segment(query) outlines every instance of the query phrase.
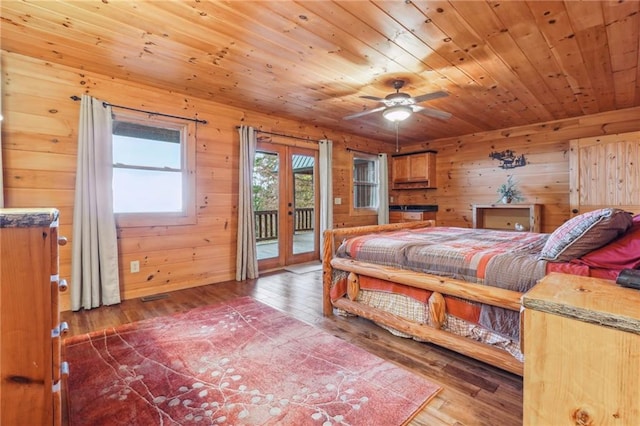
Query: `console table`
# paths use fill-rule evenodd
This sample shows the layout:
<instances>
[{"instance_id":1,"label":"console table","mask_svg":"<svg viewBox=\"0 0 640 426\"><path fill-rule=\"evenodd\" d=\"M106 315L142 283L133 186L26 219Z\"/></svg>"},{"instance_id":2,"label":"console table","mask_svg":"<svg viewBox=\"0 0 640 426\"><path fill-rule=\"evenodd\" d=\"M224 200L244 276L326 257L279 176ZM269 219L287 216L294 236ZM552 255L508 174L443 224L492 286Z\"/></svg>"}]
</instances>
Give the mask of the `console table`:
<instances>
[{"instance_id":1,"label":"console table","mask_svg":"<svg viewBox=\"0 0 640 426\"><path fill-rule=\"evenodd\" d=\"M541 216L541 204L473 204L473 227L478 228L515 231L519 230L533 232L540 232ZM522 225L522 229L516 229L516 224Z\"/></svg>"}]
</instances>

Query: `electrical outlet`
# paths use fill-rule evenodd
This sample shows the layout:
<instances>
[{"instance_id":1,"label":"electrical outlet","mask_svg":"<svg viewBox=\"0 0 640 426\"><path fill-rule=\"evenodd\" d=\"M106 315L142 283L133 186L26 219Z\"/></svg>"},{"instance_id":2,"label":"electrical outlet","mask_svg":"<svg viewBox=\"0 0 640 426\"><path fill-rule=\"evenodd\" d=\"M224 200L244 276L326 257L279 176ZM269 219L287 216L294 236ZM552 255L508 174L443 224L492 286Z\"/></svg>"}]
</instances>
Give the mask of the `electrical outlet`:
<instances>
[{"instance_id":1,"label":"electrical outlet","mask_svg":"<svg viewBox=\"0 0 640 426\"><path fill-rule=\"evenodd\" d=\"M342 202L341 198L335 198L334 200L334 204L337 205L341 205L342 203Z\"/></svg>"},{"instance_id":2,"label":"electrical outlet","mask_svg":"<svg viewBox=\"0 0 640 426\"><path fill-rule=\"evenodd\" d=\"M390 196L390 202L393 203L394 201L394 197L392 196Z\"/></svg>"},{"instance_id":3,"label":"electrical outlet","mask_svg":"<svg viewBox=\"0 0 640 426\"><path fill-rule=\"evenodd\" d=\"M138 260L136 260L130 262L130 272L132 273L136 273L140 272L140 264Z\"/></svg>"}]
</instances>

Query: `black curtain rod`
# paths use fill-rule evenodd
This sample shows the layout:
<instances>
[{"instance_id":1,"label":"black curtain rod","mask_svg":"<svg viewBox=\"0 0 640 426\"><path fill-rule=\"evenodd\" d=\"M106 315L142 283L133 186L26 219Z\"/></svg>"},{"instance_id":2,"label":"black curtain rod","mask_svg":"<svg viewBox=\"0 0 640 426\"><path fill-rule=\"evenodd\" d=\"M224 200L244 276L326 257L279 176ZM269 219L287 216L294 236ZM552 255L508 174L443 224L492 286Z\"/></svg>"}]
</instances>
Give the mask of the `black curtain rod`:
<instances>
[{"instance_id":1,"label":"black curtain rod","mask_svg":"<svg viewBox=\"0 0 640 426\"><path fill-rule=\"evenodd\" d=\"M284 137L294 139L303 140L303 141L319 143L324 141L307 138L289 135L278 133L266 131L258 130L255 131L258 133ZM240 129L240 126L236 126L236 129Z\"/></svg>"},{"instance_id":2,"label":"black curtain rod","mask_svg":"<svg viewBox=\"0 0 640 426\"><path fill-rule=\"evenodd\" d=\"M373 153L361 151L350 148L346 148L347 151L349 151L363 154L372 155L380 155L380 153Z\"/></svg>"},{"instance_id":3,"label":"black curtain rod","mask_svg":"<svg viewBox=\"0 0 640 426\"><path fill-rule=\"evenodd\" d=\"M149 111L133 108L119 105L111 104L106 102L102 102L104 107L109 106L116 108L124 109L139 112L155 115L173 118L204 124L208 124L207 120L201 120L201 119L185 117L167 114ZM74 94L71 98L73 101L78 101L82 99Z\"/></svg>"}]
</instances>

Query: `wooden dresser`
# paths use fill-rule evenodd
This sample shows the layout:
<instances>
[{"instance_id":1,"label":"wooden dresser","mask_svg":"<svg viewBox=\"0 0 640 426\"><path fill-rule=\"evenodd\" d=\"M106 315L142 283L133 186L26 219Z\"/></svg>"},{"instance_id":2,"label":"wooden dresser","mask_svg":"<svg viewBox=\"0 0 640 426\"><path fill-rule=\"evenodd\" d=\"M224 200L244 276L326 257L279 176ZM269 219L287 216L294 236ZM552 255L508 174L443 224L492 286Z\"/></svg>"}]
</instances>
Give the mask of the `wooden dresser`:
<instances>
[{"instance_id":1,"label":"wooden dresser","mask_svg":"<svg viewBox=\"0 0 640 426\"><path fill-rule=\"evenodd\" d=\"M640 291L621 287L611 281L553 273L544 278L530 291L523 296L524 314L524 425L555 425L638 425L640 421Z\"/></svg>"},{"instance_id":2,"label":"wooden dresser","mask_svg":"<svg viewBox=\"0 0 640 426\"><path fill-rule=\"evenodd\" d=\"M1 258L0 281L0 422L3 426L24 425L60 425L62 417L62 389L67 368L61 359L61 336L67 329L66 324L60 324L58 300L59 291L66 289L66 282L58 277L58 244L67 243L64 239L58 240L58 211L54 209L0 209L0 246Z\"/></svg>"}]
</instances>

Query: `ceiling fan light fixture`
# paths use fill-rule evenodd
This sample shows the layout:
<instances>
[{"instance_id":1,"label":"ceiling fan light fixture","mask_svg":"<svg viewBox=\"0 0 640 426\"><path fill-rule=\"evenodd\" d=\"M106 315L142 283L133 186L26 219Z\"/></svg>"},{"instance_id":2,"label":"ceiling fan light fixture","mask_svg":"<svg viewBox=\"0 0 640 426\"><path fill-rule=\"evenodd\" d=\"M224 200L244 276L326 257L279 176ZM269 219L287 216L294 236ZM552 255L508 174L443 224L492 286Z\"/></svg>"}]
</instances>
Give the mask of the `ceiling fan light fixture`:
<instances>
[{"instance_id":1,"label":"ceiling fan light fixture","mask_svg":"<svg viewBox=\"0 0 640 426\"><path fill-rule=\"evenodd\" d=\"M388 120L393 122L397 122L402 121L408 118L413 112L411 108L407 106L393 106L383 111L383 117Z\"/></svg>"}]
</instances>

